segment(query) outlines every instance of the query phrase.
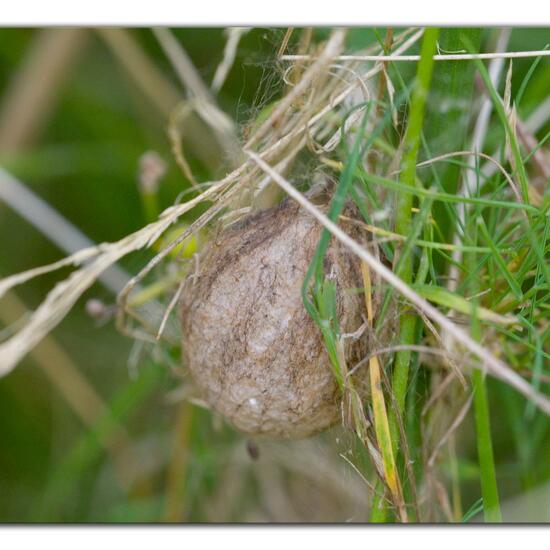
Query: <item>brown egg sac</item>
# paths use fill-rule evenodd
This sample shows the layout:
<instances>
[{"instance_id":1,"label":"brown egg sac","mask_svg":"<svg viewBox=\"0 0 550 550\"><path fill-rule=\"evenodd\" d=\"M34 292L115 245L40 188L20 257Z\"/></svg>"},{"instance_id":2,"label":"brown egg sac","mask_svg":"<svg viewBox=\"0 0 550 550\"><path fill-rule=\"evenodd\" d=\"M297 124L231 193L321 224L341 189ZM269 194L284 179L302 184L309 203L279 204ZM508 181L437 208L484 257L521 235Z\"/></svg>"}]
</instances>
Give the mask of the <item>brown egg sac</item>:
<instances>
[{"instance_id":1,"label":"brown egg sac","mask_svg":"<svg viewBox=\"0 0 550 550\"><path fill-rule=\"evenodd\" d=\"M315 219L287 199L280 206L256 213L222 231L200 256L198 271L190 273L185 283L181 303L184 360L205 400L239 430L245 433L280 438L303 438L328 428L341 418L340 405L341 397L319 329L305 309L302 301L301 286L319 240L322 227ZM363 323L364 295L357 290L362 287L359 261L333 239L324 261L325 275L336 282L338 315L342 334L357 331ZM345 338L344 343L346 361L351 367L366 354L365 335L360 338ZM346 227L349 232L357 234L357 229Z\"/></svg>"}]
</instances>

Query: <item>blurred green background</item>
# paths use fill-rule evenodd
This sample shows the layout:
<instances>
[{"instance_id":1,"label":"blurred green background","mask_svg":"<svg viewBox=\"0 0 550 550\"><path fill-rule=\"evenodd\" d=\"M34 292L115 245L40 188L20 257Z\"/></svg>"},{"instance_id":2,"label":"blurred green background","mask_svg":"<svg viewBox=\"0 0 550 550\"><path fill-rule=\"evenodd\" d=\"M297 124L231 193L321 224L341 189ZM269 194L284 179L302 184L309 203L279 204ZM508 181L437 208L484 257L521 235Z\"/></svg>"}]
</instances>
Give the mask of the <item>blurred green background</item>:
<instances>
[{"instance_id":1,"label":"blurred green background","mask_svg":"<svg viewBox=\"0 0 550 550\"><path fill-rule=\"evenodd\" d=\"M207 411L182 402L177 392L183 382L165 363L145 354L133 359L133 341L117 332L112 321L100 324L86 313L86 303L91 297L113 305L115 296L100 284L93 285L54 333L7 377L0 380L0 522L55 521L84 522L124 521L360 521L366 519L367 486L338 453L355 445L351 437L336 430L307 442L280 444L259 442L260 458L254 461L244 439L226 426L215 424ZM4 29L0 31L0 164L96 242L114 241L143 226L147 220L138 189L139 158L147 151L156 151L168 165L159 190L161 209L170 205L190 186L173 159L166 131L171 98L185 97L185 92L150 29L71 29ZM283 85L276 55L286 29L251 29L241 39L234 64L218 97L219 106L244 130L261 108L280 95ZM0 201L0 277L55 261L66 254ZM174 29L205 83L211 83L227 40L223 29ZM22 307L35 308L64 271L34 279L0 302L0 328L22 316ZM206 181L225 171L227 161L212 148L207 128L196 121L200 130L184 147L196 179ZM507 475L506 466L514 452L506 433L500 432L498 416L494 421L495 447L504 496L521 491L513 470ZM542 49L549 40L548 29L514 29L508 50ZM528 115L548 92L548 64L545 71L537 71L525 92L520 115ZM375 41L373 29L353 29L348 39L350 47L363 47ZM475 464L475 448L465 424L462 450L464 478L468 479L469 455ZM152 254L142 253L125 258L120 265L135 274ZM514 61L514 87L516 91L533 60ZM480 498L474 470L463 501L468 505ZM493 29L483 30L482 49L494 43Z\"/></svg>"}]
</instances>

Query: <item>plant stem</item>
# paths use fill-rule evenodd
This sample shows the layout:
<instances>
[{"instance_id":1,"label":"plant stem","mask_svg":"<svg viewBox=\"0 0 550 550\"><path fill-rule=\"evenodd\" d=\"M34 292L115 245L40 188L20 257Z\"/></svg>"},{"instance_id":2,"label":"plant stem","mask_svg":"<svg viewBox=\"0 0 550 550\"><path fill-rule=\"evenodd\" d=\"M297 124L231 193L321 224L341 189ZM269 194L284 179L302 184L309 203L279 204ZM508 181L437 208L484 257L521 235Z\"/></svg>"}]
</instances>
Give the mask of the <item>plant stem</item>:
<instances>
[{"instance_id":1,"label":"plant stem","mask_svg":"<svg viewBox=\"0 0 550 550\"><path fill-rule=\"evenodd\" d=\"M474 89L475 65L470 62L456 61L450 60L434 66L433 79L433 84L430 89L430 102L427 107L425 131L425 136L430 148L431 155L435 156L452 151L461 150L465 143L471 117L469 109ZM481 37L481 30L474 28L446 28L441 30L438 40L439 49L443 52L455 52L464 50L464 36L471 43L474 48L471 53L478 53ZM461 170L460 166L448 163L437 166L435 170L444 190L450 193L456 193Z\"/></svg>"},{"instance_id":2,"label":"plant stem","mask_svg":"<svg viewBox=\"0 0 550 550\"><path fill-rule=\"evenodd\" d=\"M189 458L190 452L191 434L193 422L193 406L187 401L183 401L180 406L177 420L174 432L174 441L173 445L172 458L168 467L166 487L166 499L163 520L167 522L179 523L185 520L184 516L186 507L185 492Z\"/></svg>"},{"instance_id":3,"label":"plant stem","mask_svg":"<svg viewBox=\"0 0 550 550\"><path fill-rule=\"evenodd\" d=\"M485 522L502 522L497 485L491 436L489 407L485 375L480 369L474 369L472 376L472 382L474 394L474 408L476 428L476 440L480 473L481 490L482 494ZM478 300L473 298L472 303L473 310L471 332L472 338L477 341L481 340L481 328L477 312ZM470 253L466 257L468 271L475 270L475 253ZM470 284L470 291L474 297L479 291L478 279L474 278ZM477 242L477 230L480 224L478 222L473 229L473 243Z\"/></svg>"},{"instance_id":4,"label":"plant stem","mask_svg":"<svg viewBox=\"0 0 550 550\"><path fill-rule=\"evenodd\" d=\"M394 503L398 511L400 520L408 523L408 518L398 471L396 464L384 395L382 387L380 364L377 356L370 358L369 367L372 406L376 438L382 457L385 483L389 489ZM373 319L372 290L369 269L366 263L362 262L362 273L365 292L365 302L367 314L367 321L372 329Z\"/></svg>"},{"instance_id":5,"label":"plant stem","mask_svg":"<svg viewBox=\"0 0 550 550\"><path fill-rule=\"evenodd\" d=\"M455 435L453 434L449 439L448 449L449 451L449 460L452 490L452 502L453 518L455 522L459 523L463 515L462 508L461 490L460 479L457 456L456 452Z\"/></svg>"},{"instance_id":6,"label":"plant stem","mask_svg":"<svg viewBox=\"0 0 550 550\"><path fill-rule=\"evenodd\" d=\"M484 505L484 515L487 522L497 523L502 521L495 470L490 426L488 401L486 384L484 375L479 369L475 369L472 377L474 392L474 404L476 424L476 433L479 463L481 478L481 487Z\"/></svg>"},{"instance_id":7,"label":"plant stem","mask_svg":"<svg viewBox=\"0 0 550 550\"><path fill-rule=\"evenodd\" d=\"M425 137L429 147L431 157L464 149L471 118L470 109L474 88L475 66L472 62L449 61L435 65L434 69L433 84L430 90L430 102L427 108ZM481 30L474 28L447 28L442 30L437 43L441 50L447 52L464 51L464 38L472 44L472 53L478 53L481 40ZM438 189L453 195L457 194L463 170L459 164L441 163L432 167L433 183L437 185ZM442 234L441 239L446 242L452 242L456 227L453 209L449 205L435 202L433 216ZM448 267L444 259L436 255L434 261L436 269L443 273Z\"/></svg>"},{"instance_id":8,"label":"plant stem","mask_svg":"<svg viewBox=\"0 0 550 550\"><path fill-rule=\"evenodd\" d=\"M375 492L373 498L371 510L371 514L369 520L370 523L384 523L388 522L388 510L386 504L383 499L383 493L384 489L382 483L378 480L375 486Z\"/></svg>"},{"instance_id":9,"label":"plant stem","mask_svg":"<svg viewBox=\"0 0 550 550\"><path fill-rule=\"evenodd\" d=\"M436 49L439 28L430 28L425 31L422 43L421 56L418 66L416 80L411 100L409 120L405 137L405 151L403 159L403 169L400 180L405 184L414 187L416 174L416 166L426 103L433 70L433 55ZM404 407L411 355L411 351L401 351L396 354L392 383L392 389L395 395L398 411L392 410L390 416L390 427L394 448L398 447L399 432L396 417L402 413ZM398 195L396 226L396 232L407 236L412 229L412 218L413 196L407 193ZM416 317L410 314L402 314L400 324L400 344L407 345L414 343ZM406 283L412 283L413 269L413 258L409 255L401 263L397 274Z\"/></svg>"},{"instance_id":10,"label":"plant stem","mask_svg":"<svg viewBox=\"0 0 550 550\"><path fill-rule=\"evenodd\" d=\"M146 223L150 223L156 220L160 213L160 208L159 204L158 195L156 191L148 192L140 190L140 197L144 214L144 218Z\"/></svg>"},{"instance_id":11,"label":"plant stem","mask_svg":"<svg viewBox=\"0 0 550 550\"><path fill-rule=\"evenodd\" d=\"M480 369L474 369L472 380L474 395L474 406L476 429L476 439L480 472L481 489L484 507L485 522L498 523L502 522L495 468L491 436L489 407L485 375ZM478 317L474 314L472 326L472 335L476 340L480 340L481 332Z\"/></svg>"}]
</instances>

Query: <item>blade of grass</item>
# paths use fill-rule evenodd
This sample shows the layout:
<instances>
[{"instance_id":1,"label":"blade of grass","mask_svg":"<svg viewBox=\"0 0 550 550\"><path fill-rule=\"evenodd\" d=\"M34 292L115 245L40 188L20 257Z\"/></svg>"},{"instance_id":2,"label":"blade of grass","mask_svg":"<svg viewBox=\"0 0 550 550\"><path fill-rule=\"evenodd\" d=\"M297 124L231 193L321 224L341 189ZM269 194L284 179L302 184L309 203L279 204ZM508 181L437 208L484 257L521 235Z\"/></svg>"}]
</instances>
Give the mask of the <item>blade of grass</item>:
<instances>
[{"instance_id":1,"label":"blade of grass","mask_svg":"<svg viewBox=\"0 0 550 550\"><path fill-rule=\"evenodd\" d=\"M406 185L399 181L395 181L384 177L359 171L357 175L364 181L380 185L406 195L430 198L435 201L441 201L449 203L461 203L496 208L516 209L525 211L532 214L539 214L539 209L529 204L515 202L511 201L495 200L478 197L465 197L436 191L416 186Z\"/></svg>"},{"instance_id":2,"label":"blade of grass","mask_svg":"<svg viewBox=\"0 0 550 550\"><path fill-rule=\"evenodd\" d=\"M479 370L475 370L472 376L474 395L474 404L476 424L476 435L481 478L481 483L484 506L484 514L486 522L497 523L502 522L498 490L494 462L494 456L491 438L491 433L489 417L489 408L486 383L484 374Z\"/></svg>"},{"instance_id":3,"label":"blade of grass","mask_svg":"<svg viewBox=\"0 0 550 550\"><path fill-rule=\"evenodd\" d=\"M185 400L180 406L177 420L174 431L174 439L172 455L172 459L169 465L167 474L165 507L163 515L163 521L177 523L183 521L186 507L185 493L189 459L190 457L191 433L194 412L193 405Z\"/></svg>"},{"instance_id":4,"label":"blade of grass","mask_svg":"<svg viewBox=\"0 0 550 550\"><path fill-rule=\"evenodd\" d=\"M476 368L472 374L472 380L474 396L474 407L476 430L476 440L481 482L481 489L483 501L485 522L502 522L496 476L491 435L489 406L485 376L485 372ZM477 313L478 301L475 297L472 301L473 313L471 323L471 337L477 341L481 341L481 326L479 322L479 317ZM469 253L465 259L469 271L472 272L476 267L475 253ZM472 278L470 285L470 292L475 296L479 291L478 278ZM475 224L472 230L472 241L477 242L477 229L479 225Z\"/></svg>"},{"instance_id":5,"label":"blade of grass","mask_svg":"<svg viewBox=\"0 0 550 550\"><path fill-rule=\"evenodd\" d=\"M412 95L409 116L409 120L405 136L405 152L403 158L403 169L400 178L404 185L414 188L416 179L416 167L426 103L431 81L433 68L433 58L436 48L439 29L435 28L428 28L424 33L421 49L421 58L418 65L416 79ZM402 414L404 406L408 380L408 374L411 355L411 351L401 351L396 354L394 370L392 380L392 389L394 393L398 409L395 413ZM412 227L412 216L413 198L411 194L400 194L398 198L395 232L404 235L410 234ZM399 329L399 344L404 345L410 345L414 343L416 316L402 314ZM413 258L409 255L400 265L396 274L407 284L412 283L413 275ZM392 437L396 449L399 433L394 429Z\"/></svg>"},{"instance_id":6,"label":"blade of grass","mask_svg":"<svg viewBox=\"0 0 550 550\"><path fill-rule=\"evenodd\" d=\"M473 307L472 302L457 294L453 293L442 287L432 285L416 284L412 287L419 295L439 305L453 309L467 315L473 315L474 311L480 320L489 321L508 325L513 324L518 324L518 319L512 316L506 317L495 313L491 310L479 306Z\"/></svg>"},{"instance_id":7,"label":"blade of grass","mask_svg":"<svg viewBox=\"0 0 550 550\"><path fill-rule=\"evenodd\" d=\"M385 502L384 497L382 483L378 480L375 486L374 494L372 503L371 508L371 513L369 518L369 522L374 524L381 523L385 523L389 521L388 509Z\"/></svg>"},{"instance_id":8,"label":"blade of grass","mask_svg":"<svg viewBox=\"0 0 550 550\"><path fill-rule=\"evenodd\" d=\"M323 265L322 260L330 244L331 233L324 227L315 255L310 265L302 286L302 296L305 307L320 328L337 382L342 390L348 387L356 433L366 445L366 434L363 422L363 406L360 402L358 395L354 390L352 380L345 380L345 365L339 353L339 333L335 308L335 290L332 282L324 280ZM329 209L329 219L337 220L344 207L345 201L360 159L365 154L387 122L387 116L363 144L365 130L371 107L370 102L366 109L350 154L341 174L339 183ZM388 455L384 440L383 421L380 416L382 412L380 404L384 404L383 412L385 416L385 405L380 394L377 399L377 407L376 416L378 424L377 436L383 455L385 477L400 513L402 520L406 520L406 512L404 507L401 489L395 477L396 473L395 463L392 455ZM308 296L310 280L314 276L313 301ZM384 515L384 507L373 506L373 510L379 508ZM370 314L372 318L372 308Z\"/></svg>"},{"instance_id":9,"label":"blade of grass","mask_svg":"<svg viewBox=\"0 0 550 550\"><path fill-rule=\"evenodd\" d=\"M339 184L335 192L329 211L329 219L335 221L340 214L344 206L346 196L353 180L353 175L361 155L361 146L367 122L370 109L367 108L364 115L348 161L345 166L340 178ZM309 285L312 277L315 275L314 295L319 294L323 279L323 259L329 246L331 235L324 227L314 256L310 264L302 285L302 298L306 309L319 326L321 326L319 315L313 303L308 296Z\"/></svg>"},{"instance_id":10,"label":"blade of grass","mask_svg":"<svg viewBox=\"0 0 550 550\"><path fill-rule=\"evenodd\" d=\"M532 77L535 70L542 59L542 57L540 56L534 60L526 74L520 86L516 95L516 99L515 102L517 106L521 105L521 101L522 99L528 84ZM546 50L550 47L547 45L542 49Z\"/></svg>"},{"instance_id":11,"label":"blade of grass","mask_svg":"<svg viewBox=\"0 0 550 550\"><path fill-rule=\"evenodd\" d=\"M505 110L504 104L497 92L483 63L479 60L475 60L478 70L491 97L496 112L504 129L511 152L511 163L519 181L523 200L527 205L529 202L529 184L524 161L521 154L515 130ZM531 211L526 211L523 226L529 242L529 254L536 255L538 260L537 269L541 271L546 283L550 288L550 269L544 249L545 245L540 243L539 238L534 229L538 224L541 215L546 217L550 204L547 200L540 210L536 209L534 216ZM467 39L463 40L470 50L472 46ZM523 265L528 265L525 260Z\"/></svg>"},{"instance_id":12,"label":"blade of grass","mask_svg":"<svg viewBox=\"0 0 550 550\"><path fill-rule=\"evenodd\" d=\"M474 503L472 505L469 509L463 516L461 520L461 523L468 523L470 519L471 519L483 510L483 499L481 498Z\"/></svg>"},{"instance_id":13,"label":"blade of grass","mask_svg":"<svg viewBox=\"0 0 550 550\"><path fill-rule=\"evenodd\" d=\"M470 120L470 110L474 86L475 67L469 62L449 60L434 66L433 82L430 88L430 100L426 110L425 138L430 147L430 156L433 157L453 151L458 151L463 149ZM474 28L442 28L438 38L438 47L441 53L455 53L464 49L462 39L465 35L476 49L472 53L478 53L481 37L481 30ZM434 168L443 191L453 194L457 191L461 168L453 164L446 164ZM442 204L434 206L434 216L443 231L444 239L448 240L453 226L451 214Z\"/></svg>"},{"instance_id":14,"label":"blade of grass","mask_svg":"<svg viewBox=\"0 0 550 550\"><path fill-rule=\"evenodd\" d=\"M374 421L376 438L382 455L385 479L394 501L398 506L401 522L408 522L407 514L404 503L401 485L392 447L392 441L384 395L382 387L379 361L376 355L369 360L369 370ZM367 311L367 321L371 328L373 323L372 290L369 268L366 263L362 261L361 268L365 292L365 303Z\"/></svg>"},{"instance_id":15,"label":"blade of grass","mask_svg":"<svg viewBox=\"0 0 550 550\"><path fill-rule=\"evenodd\" d=\"M489 74L484 64L480 60L476 59L474 61L493 102L494 108L503 126L509 141L511 151L517 173L524 202L529 204L529 195L528 193L529 185L519 146L514 131L506 114L504 104L492 82ZM464 36L464 42L470 51L474 50L472 43Z\"/></svg>"},{"instance_id":16,"label":"blade of grass","mask_svg":"<svg viewBox=\"0 0 550 550\"><path fill-rule=\"evenodd\" d=\"M478 217L477 222L482 235L484 239L491 249L496 263L500 271L508 283L517 300L522 300L523 296L523 293L520 287L509 270L504 259L490 234L482 217Z\"/></svg>"}]
</instances>

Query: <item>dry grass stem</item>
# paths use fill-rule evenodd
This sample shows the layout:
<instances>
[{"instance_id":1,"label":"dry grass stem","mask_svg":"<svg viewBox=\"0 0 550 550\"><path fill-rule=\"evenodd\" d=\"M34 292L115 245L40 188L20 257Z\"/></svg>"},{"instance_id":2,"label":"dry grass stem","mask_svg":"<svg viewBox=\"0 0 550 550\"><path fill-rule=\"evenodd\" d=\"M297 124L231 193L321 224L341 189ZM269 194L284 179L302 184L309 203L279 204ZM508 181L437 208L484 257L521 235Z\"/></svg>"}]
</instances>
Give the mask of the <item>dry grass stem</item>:
<instances>
[{"instance_id":1,"label":"dry grass stem","mask_svg":"<svg viewBox=\"0 0 550 550\"><path fill-rule=\"evenodd\" d=\"M534 57L545 57L550 56L550 50L535 50L533 51L501 52L495 52L475 54L438 54L433 56L433 61L449 61L470 60L481 59L479 60L502 59L527 58ZM342 61L354 61L363 62L367 61L382 62L419 61L420 55L393 55L344 55L336 56L335 60ZM313 61L319 58L309 55L283 55L279 58L283 61Z\"/></svg>"}]
</instances>

